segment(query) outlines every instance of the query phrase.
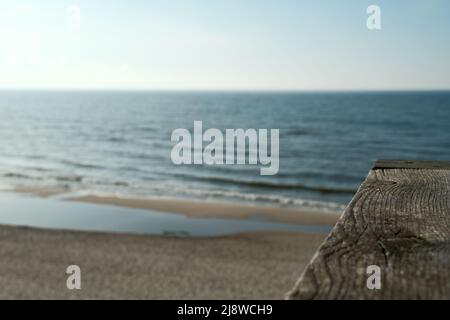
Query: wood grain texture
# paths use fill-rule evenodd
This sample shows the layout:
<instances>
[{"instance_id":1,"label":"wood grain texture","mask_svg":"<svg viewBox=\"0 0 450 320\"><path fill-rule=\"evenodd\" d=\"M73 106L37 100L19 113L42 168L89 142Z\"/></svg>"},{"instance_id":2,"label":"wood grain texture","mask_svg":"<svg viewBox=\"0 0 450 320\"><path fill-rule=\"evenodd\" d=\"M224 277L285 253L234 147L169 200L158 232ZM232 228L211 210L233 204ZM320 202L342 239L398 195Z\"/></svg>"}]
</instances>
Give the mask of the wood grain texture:
<instances>
[{"instance_id":1,"label":"wood grain texture","mask_svg":"<svg viewBox=\"0 0 450 320\"><path fill-rule=\"evenodd\" d=\"M450 169L450 161L419 161L397 160L379 160L374 163L373 170L380 169L396 169L394 168L405 169Z\"/></svg>"},{"instance_id":2,"label":"wood grain texture","mask_svg":"<svg viewBox=\"0 0 450 320\"><path fill-rule=\"evenodd\" d=\"M321 245L294 288L288 295L288 299L450 299L450 167L448 163L418 164L421 169L407 168L396 168L399 164L391 161L386 169L375 165L325 242ZM366 285L367 279L366 268L371 265L378 265L381 269L381 281L382 285L380 290L369 290Z\"/></svg>"}]
</instances>

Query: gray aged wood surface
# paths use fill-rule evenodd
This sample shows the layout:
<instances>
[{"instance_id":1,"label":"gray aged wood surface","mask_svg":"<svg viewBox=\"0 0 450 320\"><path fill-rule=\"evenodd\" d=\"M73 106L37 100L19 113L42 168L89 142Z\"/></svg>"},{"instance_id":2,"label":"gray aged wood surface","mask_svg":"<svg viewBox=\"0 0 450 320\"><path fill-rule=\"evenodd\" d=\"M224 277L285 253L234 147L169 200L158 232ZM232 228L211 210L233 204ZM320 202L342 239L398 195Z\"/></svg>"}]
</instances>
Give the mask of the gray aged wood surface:
<instances>
[{"instance_id":1,"label":"gray aged wood surface","mask_svg":"<svg viewBox=\"0 0 450 320\"><path fill-rule=\"evenodd\" d=\"M384 161L377 161L340 219L326 240L319 248L292 291L288 293L287 299L450 299L450 162ZM380 267L381 290L368 290L367 281L371 274L367 274L367 266L376 265Z\"/></svg>"}]
</instances>

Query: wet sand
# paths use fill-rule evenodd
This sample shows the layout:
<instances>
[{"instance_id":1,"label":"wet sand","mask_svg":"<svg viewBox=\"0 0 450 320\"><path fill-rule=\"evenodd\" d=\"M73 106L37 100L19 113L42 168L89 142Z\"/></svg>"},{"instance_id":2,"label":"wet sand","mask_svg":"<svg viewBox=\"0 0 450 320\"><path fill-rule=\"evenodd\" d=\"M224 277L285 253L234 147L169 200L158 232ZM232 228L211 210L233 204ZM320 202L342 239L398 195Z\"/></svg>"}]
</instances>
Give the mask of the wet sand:
<instances>
[{"instance_id":1,"label":"wet sand","mask_svg":"<svg viewBox=\"0 0 450 320\"><path fill-rule=\"evenodd\" d=\"M290 208L263 206L253 206L249 205L202 201L158 198L150 199L109 197L103 196L90 195L68 199L68 200L99 204L105 204L138 209L149 209L161 212L168 212L182 214L192 218L212 218L239 219L260 218L278 222L311 225L334 225L339 217L337 213L328 213L311 211L303 208Z\"/></svg>"},{"instance_id":2,"label":"wet sand","mask_svg":"<svg viewBox=\"0 0 450 320\"><path fill-rule=\"evenodd\" d=\"M291 288L319 245L327 235L278 232L264 232L207 238L182 238L162 236L149 236L46 230L17 227L0 226L0 299L269 299L282 299ZM80 265L82 290L72 292L66 288L66 267L73 264Z\"/></svg>"}]
</instances>

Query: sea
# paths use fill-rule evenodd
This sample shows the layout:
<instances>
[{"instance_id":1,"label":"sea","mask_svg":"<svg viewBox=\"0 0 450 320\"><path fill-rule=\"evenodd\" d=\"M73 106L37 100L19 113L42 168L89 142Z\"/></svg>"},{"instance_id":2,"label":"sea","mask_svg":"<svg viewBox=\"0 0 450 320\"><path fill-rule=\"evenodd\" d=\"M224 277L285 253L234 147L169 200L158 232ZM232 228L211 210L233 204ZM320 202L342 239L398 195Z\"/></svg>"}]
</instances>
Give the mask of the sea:
<instances>
[{"instance_id":1,"label":"sea","mask_svg":"<svg viewBox=\"0 0 450 320\"><path fill-rule=\"evenodd\" d=\"M450 160L450 92L440 91L416 92L180 92L158 91L0 91L0 189L30 188L37 189L63 189L69 193L144 198L163 197L316 209L322 211L339 212L349 202L376 159ZM192 132L195 121L202 121L204 129L279 129L280 167L277 176L260 176L260 165L174 165L171 159L171 151L174 145L170 138L174 129L185 128Z\"/></svg>"}]
</instances>

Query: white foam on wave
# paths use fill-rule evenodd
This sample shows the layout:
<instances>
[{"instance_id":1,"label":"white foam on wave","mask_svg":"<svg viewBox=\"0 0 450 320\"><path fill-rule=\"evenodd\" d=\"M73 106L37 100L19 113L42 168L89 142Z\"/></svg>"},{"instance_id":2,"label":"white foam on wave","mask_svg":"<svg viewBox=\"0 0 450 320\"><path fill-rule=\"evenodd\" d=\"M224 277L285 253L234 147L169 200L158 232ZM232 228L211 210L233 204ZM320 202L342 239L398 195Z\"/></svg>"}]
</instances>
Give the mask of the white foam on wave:
<instances>
[{"instance_id":1,"label":"white foam on wave","mask_svg":"<svg viewBox=\"0 0 450 320\"><path fill-rule=\"evenodd\" d=\"M126 186L115 185L108 183L103 184L91 183L87 179L82 182L76 181L65 181L61 184L57 180L27 181L4 183L0 183L0 190L13 190L25 186L38 189L54 188L59 186L67 190L67 194L80 196L87 195L92 195L108 197L111 196L115 197L136 198L176 198L181 197L196 200L205 200L232 202L239 201L243 203L281 206L286 207L301 207L309 210L333 213L340 213L344 210L345 206L339 203L290 197L264 193L254 193L238 191L218 189L200 189L187 185L171 183L157 182L147 183L131 183Z\"/></svg>"},{"instance_id":2,"label":"white foam on wave","mask_svg":"<svg viewBox=\"0 0 450 320\"><path fill-rule=\"evenodd\" d=\"M153 186L152 190L147 189L140 192L131 192L124 189L119 190L93 189L86 189L75 192L79 196L93 195L103 197L113 197L129 199L165 199L167 200L180 198L194 200L205 200L229 202L234 202L238 201L245 204L269 205L287 207L300 207L314 211L333 213L342 213L346 206L338 203L296 198L291 198L282 196L263 194L246 193L233 191L215 190L203 190L191 188L183 188L172 186L168 190L167 186Z\"/></svg>"}]
</instances>

